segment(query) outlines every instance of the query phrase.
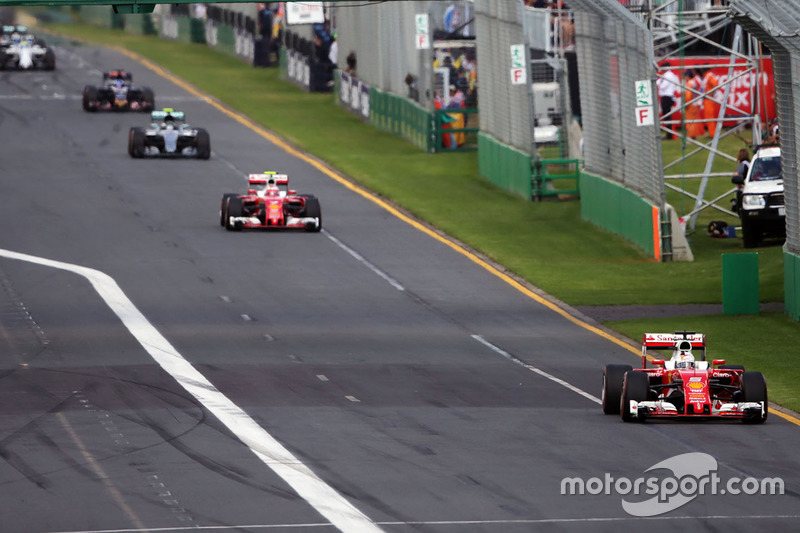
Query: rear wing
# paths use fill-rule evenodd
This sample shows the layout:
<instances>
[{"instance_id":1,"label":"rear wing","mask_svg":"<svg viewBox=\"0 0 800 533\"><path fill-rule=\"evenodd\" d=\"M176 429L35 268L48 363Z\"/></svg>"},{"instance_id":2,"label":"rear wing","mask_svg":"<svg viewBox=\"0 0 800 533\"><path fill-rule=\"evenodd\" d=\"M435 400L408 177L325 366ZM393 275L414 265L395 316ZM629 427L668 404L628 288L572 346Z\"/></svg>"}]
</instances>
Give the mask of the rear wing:
<instances>
[{"instance_id":1,"label":"rear wing","mask_svg":"<svg viewBox=\"0 0 800 533\"><path fill-rule=\"evenodd\" d=\"M643 335L642 348L642 362L643 368L646 367L647 350L674 350L679 342L689 342L693 351L699 349L701 356L701 360L706 360L706 345L705 334L688 331L677 331L673 333L646 333Z\"/></svg>"},{"instance_id":2,"label":"rear wing","mask_svg":"<svg viewBox=\"0 0 800 533\"><path fill-rule=\"evenodd\" d=\"M123 79L127 81L132 81L132 74L123 70L114 70L103 73L103 80L116 79Z\"/></svg>"},{"instance_id":3,"label":"rear wing","mask_svg":"<svg viewBox=\"0 0 800 533\"><path fill-rule=\"evenodd\" d=\"M184 112L172 110L173 109L165 109L163 110L157 110L151 112L151 120L156 121L165 120L168 116L175 120L184 120L185 116Z\"/></svg>"},{"instance_id":4,"label":"rear wing","mask_svg":"<svg viewBox=\"0 0 800 533\"><path fill-rule=\"evenodd\" d=\"M248 182L252 183L255 182L266 182L271 179L274 180L275 184L279 186L283 185L288 187L289 179L288 174L280 174L272 172L263 172L265 173L251 174L248 175Z\"/></svg>"}]
</instances>

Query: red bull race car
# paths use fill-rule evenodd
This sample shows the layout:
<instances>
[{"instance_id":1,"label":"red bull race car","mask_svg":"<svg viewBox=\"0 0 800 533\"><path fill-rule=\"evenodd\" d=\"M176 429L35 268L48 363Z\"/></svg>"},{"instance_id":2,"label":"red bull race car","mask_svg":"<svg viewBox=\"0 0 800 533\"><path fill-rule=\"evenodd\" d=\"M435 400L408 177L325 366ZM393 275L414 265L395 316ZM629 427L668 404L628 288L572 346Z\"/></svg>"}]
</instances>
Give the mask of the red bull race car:
<instances>
[{"instance_id":1,"label":"red bull race car","mask_svg":"<svg viewBox=\"0 0 800 533\"><path fill-rule=\"evenodd\" d=\"M103 73L103 86L86 85L83 91L82 104L84 111L130 111L151 112L155 106L155 99L153 90L148 87L138 87L132 84L132 73L119 69Z\"/></svg>"},{"instance_id":2,"label":"red bull race car","mask_svg":"<svg viewBox=\"0 0 800 533\"><path fill-rule=\"evenodd\" d=\"M289 189L289 175L270 172L260 174L249 174L248 179L248 189L246 194L228 193L223 195L220 208L220 225L231 231L239 231L245 229L300 229L310 232L319 232L322 228L322 218L319 200L314 195L298 194L295 190Z\"/></svg>"},{"instance_id":3,"label":"red bull race car","mask_svg":"<svg viewBox=\"0 0 800 533\"><path fill-rule=\"evenodd\" d=\"M611 364L606 366L603 375L602 405L605 414L619 414L625 422L643 421L649 418L684 419L737 419L747 423L759 424L767 420L768 410L767 384L763 373L747 371L740 365L726 365L724 359L714 359L710 364L706 359L706 342L704 334L688 331L678 331L674 333L644 333L642 347L642 368L633 369L630 365ZM671 358L653 359L649 368L647 350L671 350Z\"/></svg>"}]
</instances>

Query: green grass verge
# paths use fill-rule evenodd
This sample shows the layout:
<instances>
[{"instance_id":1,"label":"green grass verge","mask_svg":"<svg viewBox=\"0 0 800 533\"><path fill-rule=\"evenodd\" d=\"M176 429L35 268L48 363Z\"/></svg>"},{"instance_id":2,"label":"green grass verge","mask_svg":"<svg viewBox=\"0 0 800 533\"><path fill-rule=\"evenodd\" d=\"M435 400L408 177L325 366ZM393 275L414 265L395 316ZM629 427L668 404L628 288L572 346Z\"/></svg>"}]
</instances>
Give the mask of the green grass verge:
<instances>
[{"instance_id":1,"label":"green grass verge","mask_svg":"<svg viewBox=\"0 0 800 533\"><path fill-rule=\"evenodd\" d=\"M477 153L425 154L400 138L377 130L336 105L331 94L310 94L279 78L278 69L257 69L198 44L184 44L76 24L51 24L49 30L100 44L108 43L139 53L310 153L322 159L349 176L509 268L513 272L571 305L721 303L721 254L743 252L741 239L710 239L704 232L709 220L725 220L735 225L733 217L704 211L689 238L695 257L694 263L656 263L624 240L580 219L579 202L528 202L498 188L478 175ZM786 372L786 357L797 353L800 325L780 315L764 314L756 317L723 316L674 320L645 320L608 325L637 340L645 330L691 329L708 332L711 350L732 360L766 372L770 381L772 399L797 409L797 377ZM761 301L783 301L783 259L780 245L758 248ZM711 179L706 199L730 189L730 178ZM706 160L695 157L680 165L683 173L699 172ZM666 141L665 160L672 161L681 150L681 141ZM678 194L670 192L669 201L684 213L692 208L693 201L681 202ZM742 143L733 137L720 145L723 152L735 154ZM735 165L731 162L717 161L714 170L733 173ZM699 180L680 180L687 191L697 191ZM759 360L746 359L756 353L764 354L763 362L782 361L765 368Z\"/></svg>"}]
</instances>

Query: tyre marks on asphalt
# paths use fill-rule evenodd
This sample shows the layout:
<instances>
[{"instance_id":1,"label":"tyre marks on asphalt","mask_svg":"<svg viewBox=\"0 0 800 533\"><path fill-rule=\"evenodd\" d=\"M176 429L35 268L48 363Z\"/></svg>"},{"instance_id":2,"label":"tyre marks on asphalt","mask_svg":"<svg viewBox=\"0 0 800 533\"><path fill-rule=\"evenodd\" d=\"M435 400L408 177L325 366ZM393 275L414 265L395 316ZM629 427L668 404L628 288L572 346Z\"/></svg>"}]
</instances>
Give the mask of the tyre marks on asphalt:
<instances>
[{"instance_id":1,"label":"tyre marks on asphalt","mask_svg":"<svg viewBox=\"0 0 800 533\"><path fill-rule=\"evenodd\" d=\"M67 419L64 413L57 413L56 417L59 422L79 451L84 460L86 465L102 483L111 497L119 508L128 518L135 527L139 529L144 529L145 525L135 512L128 504L120 491L102 467L99 461L92 455L87 447Z\"/></svg>"},{"instance_id":2,"label":"tyre marks on asphalt","mask_svg":"<svg viewBox=\"0 0 800 533\"><path fill-rule=\"evenodd\" d=\"M193 517L179 502L157 470L147 464L134 463L130 463L140 474L144 483L148 485L155 498L165 506L182 526L191 526L194 522ZM74 396L85 411L95 415L99 423L106 432L112 444L112 449L116 454L125 455L137 450L129 441L110 413L94 406L82 391L76 391ZM120 505L121 494L106 475L100 478L110 491L115 501ZM121 508L138 527L143 527L140 520L132 509L123 500ZM90 466L96 463L98 472L103 470L97 461L82 447L81 453L85 456L89 455L92 462ZM60 421L66 428L69 424L64 416L60 413ZM74 431L70 428L69 432L74 441L80 442Z\"/></svg>"}]
</instances>

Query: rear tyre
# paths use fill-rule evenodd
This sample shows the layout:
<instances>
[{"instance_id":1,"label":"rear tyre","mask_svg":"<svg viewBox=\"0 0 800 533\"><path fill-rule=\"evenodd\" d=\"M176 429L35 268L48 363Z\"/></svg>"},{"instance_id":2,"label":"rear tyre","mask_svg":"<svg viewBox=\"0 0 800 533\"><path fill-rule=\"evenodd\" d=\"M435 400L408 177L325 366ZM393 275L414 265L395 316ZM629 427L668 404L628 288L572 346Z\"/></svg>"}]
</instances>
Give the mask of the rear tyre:
<instances>
[{"instance_id":1,"label":"rear tyre","mask_svg":"<svg viewBox=\"0 0 800 533\"><path fill-rule=\"evenodd\" d=\"M236 193L224 193L221 200L220 213L220 226L225 226L225 222L227 218L227 206L228 198L235 197L239 195Z\"/></svg>"},{"instance_id":2,"label":"rear tyre","mask_svg":"<svg viewBox=\"0 0 800 533\"><path fill-rule=\"evenodd\" d=\"M148 87L143 87L141 93L141 107L142 111L148 112L155 109L155 100L154 93L152 89Z\"/></svg>"},{"instance_id":3,"label":"rear tyre","mask_svg":"<svg viewBox=\"0 0 800 533\"><path fill-rule=\"evenodd\" d=\"M48 48L45 52L43 63L44 70L51 71L55 69L56 65L56 60L54 52L52 49Z\"/></svg>"},{"instance_id":4,"label":"rear tyre","mask_svg":"<svg viewBox=\"0 0 800 533\"><path fill-rule=\"evenodd\" d=\"M768 401L766 381L764 375L760 372L746 372L742 374L741 382L742 392L742 400L745 402L764 402L764 413L756 416L743 419L743 423L756 424L760 424L766 421L768 414Z\"/></svg>"},{"instance_id":5,"label":"rear tyre","mask_svg":"<svg viewBox=\"0 0 800 533\"><path fill-rule=\"evenodd\" d=\"M630 414L630 401L642 402L647 400L649 395L649 379L646 372L631 371L626 372L623 380L622 395L620 405L621 419L626 422L643 421L638 416Z\"/></svg>"},{"instance_id":6,"label":"rear tyre","mask_svg":"<svg viewBox=\"0 0 800 533\"><path fill-rule=\"evenodd\" d=\"M202 159L205 160L209 159L211 150L210 149L210 137L208 133L205 129L198 129L196 137L196 145L197 155L198 159Z\"/></svg>"},{"instance_id":7,"label":"rear tyre","mask_svg":"<svg viewBox=\"0 0 800 533\"><path fill-rule=\"evenodd\" d=\"M139 127L135 127L130 129L129 138L129 153L131 157L138 158L144 157L145 149L145 130Z\"/></svg>"},{"instance_id":8,"label":"rear tyre","mask_svg":"<svg viewBox=\"0 0 800 533\"><path fill-rule=\"evenodd\" d=\"M229 231L237 231L241 230L241 226L235 223L230 223L230 217L238 217L242 216L243 208L243 203L241 199L235 196L227 198L226 206L224 210L225 214L225 228Z\"/></svg>"},{"instance_id":9,"label":"rear tyre","mask_svg":"<svg viewBox=\"0 0 800 533\"><path fill-rule=\"evenodd\" d=\"M305 231L312 232L320 232L322 228L322 216L319 201L316 197L307 197L305 204L305 216L317 218L318 222L317 225L308 224Z\"/></svg>"},{"instance_id":10,"label":"rear tyre","mask_svg":"<svg viewBox=\"0 0 800 533\"><path fill-rule=\"evenodd\" d=\"M83 92L83 96L82 103L84 111L94 111L97 109L91 107L91 103L97 101L98 97L98 91L96 87L92 86L85 86Z\"/></svg>"},{"instance_id":11,"label":"rear tyre","mask_svg":"<svg viewBox=\"0 0 800 533\"><path fill-rule=\"evenodd\" d=\"M604 414L620 414L620 406L624 376L626 372L633 370L631 365L610 364L605 367L603 374L602 405Z\"/></svg>"}]
</instances>

